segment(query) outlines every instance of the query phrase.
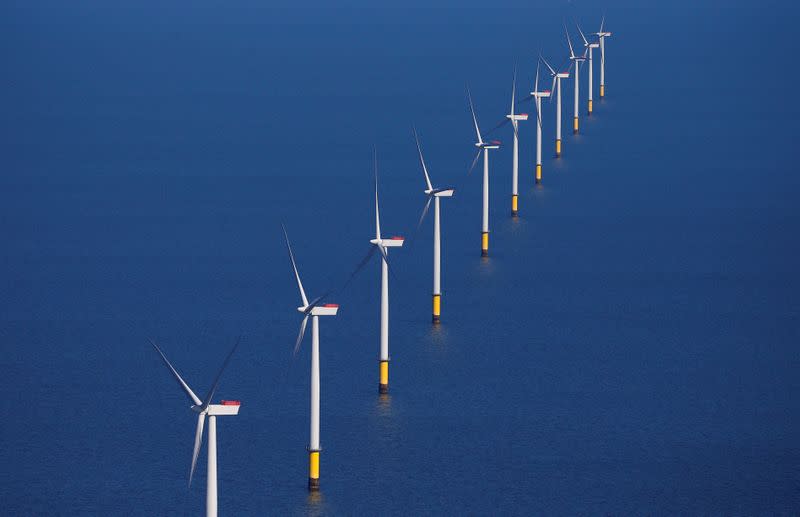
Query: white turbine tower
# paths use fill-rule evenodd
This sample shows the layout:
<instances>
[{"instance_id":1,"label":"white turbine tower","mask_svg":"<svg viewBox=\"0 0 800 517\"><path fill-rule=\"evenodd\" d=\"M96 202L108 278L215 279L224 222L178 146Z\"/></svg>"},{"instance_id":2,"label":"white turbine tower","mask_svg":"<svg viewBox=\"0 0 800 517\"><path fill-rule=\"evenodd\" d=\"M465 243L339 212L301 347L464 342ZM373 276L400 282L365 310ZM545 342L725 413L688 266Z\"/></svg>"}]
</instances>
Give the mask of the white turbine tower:
<instances>
[{"instance_id":1,"label":"white turbine tower","mask_svg":"<svg viewBox=\"0 0 800 517\"><path fill-rule=\"evenodd\" d=\"M483 153L483 200L482 223L482 242L481 255L488 258L489 230L489 150L500 148L500 142L496 140L488 142L484 142L481 135L471 97L469 90L467 90L471 112L478 141L474 144L478 149L469 172L473 169L481 153Z\"/></svg>"},{"instance_id":2,"label":"white turbine tower","mask_svg":"<svg viewBox=\"0 0 800 517\"><path fill-rule=\"evenodd\" d=\"M207 517L216 517L218 504L217 491L217 457L216 416L237 416L240 408L240 402L223 400L220 404L211 404L222 374L239 344L238 340L226 357L209 390L203 400L199 399L175 369L158 346L151 339L151 343L192 403L191 410L198 415L189 480L189 486L192 480L202 442L206 417L208 417L208 442L207 475L206 510Z\"/></svg>"},{"instance_id":3,"label":"white turbine tower","mask_svg":"<svg viewBox=\"0 0 800 517\"><path fill-rule=\"evenodd\" d=\"M536 110L537 122L536 145L536 164L535 181L537 184L541 183L542 177L542 129L541 106L541 99L544 98L550 97L551 93L550 90L538 91L539 75L539 64L537 61L537 69L534 87L534 90L530 93L534 100Z\"/></svg>"},{"instance_id":4,"label":"white turbine tower","mask_svg":"<svg viewBox=\"0 0 800 517\"><path fill-rule=\"evenodd\" d=\"M374 156L375 182L375 238L369 241L375 247L370 250L368 257L377 249L381 254L381 291L380 324L379 371L379 394L388 394L389 356L389 291L388 278L389 274L388 253L388 248L395 247L403 247L404 238L396 236L388 238L382 238L380 228L380 222L378 196L378 181L377 158L375 151Z\"/></svg>"},{"instance_id":5,"label":"white turbine tower","mask_svg":"<svg viewBox=\"0 0 800 517\"><path fill-rule=\"evenodd\" d=\"M419 155L420 162L424 175L427 189L423 192L428 197L418 225L421 225L429 209L432 199L434 204L434 226L433 249L433 312L432 319L433 323L439 323L441 310L441 280L440 276L441 262L441 243L440 220L440 198L453 196L455 190L451 188L433 188L423 156L416 130L414 130L414 134Z\"/></svg>"},{"instance_id":6,"label":"white turbine tower","mask_svg":"<svg viewBox=\"0 0 800 517\"><path fill-rule=\"evenodd\" d=\"M601 54L600 77L600 85L599 94L601 99L604 98L604 87L605 85L604 74L605 52L604 39L613 36L611 32L604 31L604 15L601 20L600 30L594 35L598 36Z\"/></svg>"},{"instance_id":7,"label":"white turbine tower","mask_svg":"<svg viewBox=\"0 0 800 517\"><path fill-rule=\"evenodd\" d=\"M588 62L589 66L588 71L588 115L591 115L593 110L593 49L599 48L600 44L595 42L589 42L577 24L576 25L584 43L584 47L588 50Z\"/></svg>"},{"instance_id":8,"label":"white turbine tower","mask_svg":"<svg viewBox=\"0 0 800 517\"><path fill-rule=\"evenodd\" d=\"M579 56L575 55L574 51L568 31L565 24L565 34L569 46L570 56L569 58L572 62L574 66L574 108L573 131L576 135L579 130L579 72L580 66L586 59L586 49L583 55Z\"/></svg>"},{"instance_id":9,"label":"white turbine tower","mask_svg":"<svg viewBox=\"0 0 800 517\"><path fill-rule=\"evenodd\" d=\"M556 72L542 56L541 58L550 71L553 81L553 88L556 92L556 157L561 157L561 100L561 80L569 77L569 72Z\"/></svg>"},{"instance_id":10,"label":"white turbine tower","mask_svg":"<svg viewBox=\"0 0 800 517\"><path fill-rule=\"evenodd\" d=\"M519 121L524 121L528 119L528 115L524 113L516 114L515 109L516 68L515 67L512 83L511 107L510 112L506 117L511 122L513 129L513 144L512 167L512 216L518 215L518 150L519 146L518 131L518 127Z\"/></svg>"},{"instance_id":11,"label":"white turbine tower","mask_svg":"<svg viewBox=\"0 0 800 517\"><path fill-rule=\"evenodd\" d=\"M320 444L320 382L319 349L319 324L318 320L320 316L336 316L339 305L330 303L323 304L321 303L328 293L318 297L309 303L303 287L285 228L283 228L284 234L289 255L303 305L297 309L303 316L294 349L294 355L298 351L303 339L309 316L312 323L311 364L310 387L310 433L308 449L309 457L309 471L308 488L312 491L319 490Z\"/></svg>"}]
</instances>

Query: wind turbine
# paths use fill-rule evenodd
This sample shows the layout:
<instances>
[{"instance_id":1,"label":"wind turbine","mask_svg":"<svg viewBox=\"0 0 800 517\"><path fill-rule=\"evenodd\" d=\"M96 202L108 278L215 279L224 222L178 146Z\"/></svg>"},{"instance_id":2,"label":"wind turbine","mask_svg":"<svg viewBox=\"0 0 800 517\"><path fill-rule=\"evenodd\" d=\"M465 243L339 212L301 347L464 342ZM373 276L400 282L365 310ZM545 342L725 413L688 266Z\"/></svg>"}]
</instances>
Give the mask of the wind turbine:
<instances>
[{"instance_id":1,"label":"wind turbine","mask_svg":"<svg viewBox=\"0 0 800 517\"><path fill-rule=\"evenodd\" d=\"M556 101L557 105L556 110L556 157L561 157L561 80L569 77L569 72L556 72L542 56L541 58L550 71L553 81L553 87L556 91Z\"/></svg>"},{"instance_id":2,"label":"wind turbine","mask_svg":"<svg viewBox=\"0 0 800 517\"><path fill-rule=\"evenodd\" d=\"M339 305L330 303L322 304L322 300L326 297L328 292L316 298L309 303L302 284L285 227L283 229L287 247L303 305L297 308L303 316L294 349L296 355L303 339L309 317L311 318L312 327L310 397L310 435L308 448L309 458L309 471L308 488L312 491L319 490L320 440L320 380L319 357L319 316L336 316Z\"/></svg>"},{"instance_id":3,"label":"wind turbine","mask_svg":"<svg viewBox=\"0 0 800 517\"><path fill-rule=\"evenodd\" d=\"M579 70L580 66L586 59L586 49L583 55L579 56L575 55L574 51L568 31L565 24L565 34L569 47L570 55L569 59L573 62L574 66L574 108L573 131L576 135L579 130Z\"/></svg>"},{"instance_id":4,"label":"wind turbine","mask_svg":"<svg viewBox=\"0 0 800 517\"><path fill-rule=\"evenodd\" d=\"M580 28L576 23L579 32L584 43L584 47L588 50L588 61L589 65L588 76L588 115L591 115L593 110L593 49L599 48L600 44L595 42L590 43L586 38Z\"/></svg>"},{"instance_id":5,"label":"wind turbine","mask_svg":"<svg viewBox=\"0 0 800 517\"><path fill-rule=\"evenodd\" d=\"M380 222L378 198L378 180L377 157L376 152L374 153L375 187L375 238L369 241L374 246L368 254L367 260L376 249L381 253L381 292L379 370L379 394L388 394L389 354L389 319L388 248L395 247L403 247L404 237L395 236L388 238L382 238L380 228Z\"/></svg>"},{"instance_id":6,"label":"wind turbine","mask_svg":"<svg viewBox=\"0 0 800 517\"><path fill-rule=\"evenodd\" d=\"M523 121L528 119L528 115L524 113L518 114L515 113L515 107L516 69L515 67L512 83L511 107L510 112L506 117L512 124L514 134L513 139L512 174L512 216L516 216L518 212L518 149L519 145L518 138L518 127L519 121Z\"/></svg>"},{"instance_id":7,"label":"wind turbine","mask_svg":"<svg viewBox=\"0 0 800 517\"><path fill-rule=\"evenodd\" d=\"M601 20L600 30L594 34L598 36L601 54L600 79L600 85L599 94L601 99L604 98L604 87L605 83L604 78L604 64L605 60L604 39L612 36L612 33L603 30L604 26L604 15Z\"/></svg>"},{"instance_id":8,"label":"wind turbine","mask_svg":"<svg viewBox=\"0 0 800 517\"><path fill-rule=\"evenodd\" d=\"M544 98L550 97L551 93L550 90L538 91L539 75L539 62L537 62L537 69L534 87L534 91L530 93L535 102L537 119L536 148L536 168L535 181L537 184L541 183L542 177L542 130L541 107L541 99Z\"/></svg>"},{"instance_id":9,"label":"wind turbine","mask_svg":"<svg viewBox=\"0 0 800 517\"><path fill-rule=\"evenodd\" d=\"M192 480L201 446L206 417L208 417L208 441L206 511L206 517L216 517L218 505L217 496L217 455L216 416L230 416L239 415L240 401L222 400L219 405L211 403L215 394L222 374L239 344L238 338L236 343L226 357L209 390L203 400L199 399L175 369L158 346L151 339L150 341L191 402L191 409L198 417L189 477L189 487Z\"/></svg>"},{"instance_id":10,"label":"wind turbine","mask_svg":"<svg viewBox=\"0 0 800 517\"><path fill-rule=\"evenodd\" d=\"M454 193L454 189L450 188L433 188L423 156L416 130L414 130L414 134L419 156L420 162L424 175L427 188L424 192L427 197L427 201L423 210L419 224L421 224L429 209L432 199L434 204L434 225L433 248L433 314L432 319L433 323L440 323L441 297L441 281L440 277L441 261L440 205L440 198L445 197L452 197Z\"/></svg>"},{"instance_id":11,"label":"wind turbine","mask_svg":"<svg viewBox=\"0 0 800 517\"><path fill-rule=\"evenodd\" d=\"M469 172L474 168L478 158L482 152L484 157L483 164L483 201L482 224L482 242L481 255L488 258L489 228L489 150L500 148L500 141L495 140L488 142L484 142L481 135L471 97L469 90L467 90L471 112L478 141L474 144L478 149Z\"/></svg>"}]
</instances>

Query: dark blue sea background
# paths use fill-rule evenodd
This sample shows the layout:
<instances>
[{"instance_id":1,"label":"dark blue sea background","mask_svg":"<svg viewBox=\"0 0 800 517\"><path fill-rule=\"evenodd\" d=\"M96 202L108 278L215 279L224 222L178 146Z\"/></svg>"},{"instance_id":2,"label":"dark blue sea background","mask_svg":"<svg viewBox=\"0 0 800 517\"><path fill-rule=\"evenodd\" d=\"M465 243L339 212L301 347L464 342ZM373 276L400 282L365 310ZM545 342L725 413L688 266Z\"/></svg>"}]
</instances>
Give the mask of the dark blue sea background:
<instances>
[{"instance_id":1,"label":"dark blue sea background","mask_svg":"<svg viewBox=\"0 0 800 517\"><path fill-rule=\"evenodd\" d=\"M218 419L220 514L225 515L407 515L796 514L800 509L800 208L797 6L790 2L702 2L564 1L269 5L265 2L125 2L6 2L0 8L0 237L0 412L0 497L3 515L201 515L205 504L205 446L193 485L186 488L196 417L147 340L154 338L197 393L205 393L225 355L240 334L242 343L222 379L217 398L242 400L239 417ZM544 183L533 185L534 123L521 122L520 216L510 218L511 145L493 154L491 166L491 257L480 259L481 172L467 176L475 138L464 89L468 83L485 131L508 112L513 68L518 67L518 92L531 90L538 51L559 64L567 56L562 21L596 32L603 12L613 37L607 41L606 99L595 93L595 113L572 135L572 81L565 81L563 158L553 158L555 103L544 103ZM378 398L379 263L375 261L331 301L341 304L339 316L321 320L322 430L321 493L307 493L310 336L293 359L300 300L282 239L281 221L287 226L309 296L339 285L368 249L373 230L372 145L378 149L383 232L407 236L406 247L391 252L391 396ZM442 202L443 262L442 325L431 326L432 218L414 235L425 196L411 130L416 124L435 185L457 187L456 196ZM582 68L581 107L585 111L586 67ZM510 126L493 135L510 144Z\"/></svg>"}]
</instances>

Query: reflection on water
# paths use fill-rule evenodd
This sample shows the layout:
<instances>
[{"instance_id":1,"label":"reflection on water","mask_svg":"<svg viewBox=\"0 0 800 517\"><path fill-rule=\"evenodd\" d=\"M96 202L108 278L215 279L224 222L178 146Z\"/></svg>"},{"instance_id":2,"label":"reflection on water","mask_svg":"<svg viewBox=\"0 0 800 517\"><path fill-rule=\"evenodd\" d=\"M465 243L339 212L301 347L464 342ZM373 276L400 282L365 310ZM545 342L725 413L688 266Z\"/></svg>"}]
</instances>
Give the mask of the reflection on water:
<instances>
[{"instance_id":1,"label":"reflection on water","mask_svg":"<svg viewBox=\"0 0 800 517\"><path fill-rule=\"evenodd\" d=\"M431 325L429 333L431 343L438 345L446 344L449 334L449 332L446 324L440 323L436 325Z\"/></svg>"},{"instance_id":2,"label":"reflection on water","mask_svg":"<svg viewBox=\"0 0 800 517\"><path fill-rule=\"evenodd\" d=\"M378 403L376 407L376 414L380 417L390 417L392 413L391 410L391 394L379 394Z\"/></svg>"},{"instance_id":3,"label":"reflection on water","mask_svg":"<svg viewBox=\"0 0 800 517\"><path fill-rule=\"evenodd\" d=\"M485 274L483 275L493 273L495 269L493 264L490 255L490 257L481 257L478 269L480 273Z\"/></svg>"},{"instance_id":4,"label":"reflection on water","mask_svg":"<svg viewBox=\"0 0 800 517\"><path fill-rule=\"evenodd\" d=\"M307 498L307 515L314 516L319 516L325 514L325 504L323 496L320 491L316 491L312 492L309 492Z\"/></svg>"},{"instance_id":5,"label":"reflection on water","mask_svg":"<svg viewBox=\"0 0 800 517\"><path fill-rule=\"evenodd\" d=\"M392 447L399 442L399 430L400 426L396 404L393 404L391 394L380 394L376 402L373 407L373 430L382 447Z\"/></svg>"}]
</instances>

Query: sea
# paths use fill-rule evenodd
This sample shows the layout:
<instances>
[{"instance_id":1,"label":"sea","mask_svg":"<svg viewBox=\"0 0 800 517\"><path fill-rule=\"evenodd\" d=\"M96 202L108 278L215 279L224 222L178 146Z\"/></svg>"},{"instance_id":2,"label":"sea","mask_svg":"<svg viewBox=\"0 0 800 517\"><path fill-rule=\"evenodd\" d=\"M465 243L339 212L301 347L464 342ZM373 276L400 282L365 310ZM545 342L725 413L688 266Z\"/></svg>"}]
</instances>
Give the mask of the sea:
<instances>
[{"instance_id":1,"label":"sea","mask_svg":"<svg viewBox=\"0 0 800 517\"><path fill-rule=\"evenodd\" d=\"M204 395L236 339L241 343L221 378L215 399L241 400L240 415L217 420L220 515L796 515L800 510L800 164L796 3L783 1L510 1L317 2L90 0L5 2L0 7L0 238L0 499L4 516L202 515L205 510L206 442L191 487L187 484L196 419L187 399L148 341L154 339L194 391ZM605 98L599 99L600 52L593 53L593 114L587 117L588 62L580 70L580 131L573 135L573 78L563 80L561 158L555 158L556 101L542 102L543 182L535 185L535 107L529 100L540 54L555 67L566 67L565 25L577 52L584 51L576 23L590 39L606 18ZM309 299L332 290L325 302L340 304L338 316L321 318L321 491L308 493L310 335L293 356L301 303L280 226L285 225ZM378 395L380 263L374 258L344 287L374 237L374 151L377 156L382 233L405 236L405 245L390 251L390 394ZM431 324L433 213L419 225L426 187L412 133L415 127L434 186L456 188L454 197L442 200L442 312L440 325ZM503 141L490 158L490 251L481 258L482 165L467 174L476 149L467 88L485 137ZM511 217L512 127L496 127L509 112L515 68L518 111L531 115L519 125L519 215ZM540 88L551 88L549 72L540 66Z\"/></svg>"}]
</instances>

